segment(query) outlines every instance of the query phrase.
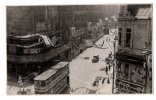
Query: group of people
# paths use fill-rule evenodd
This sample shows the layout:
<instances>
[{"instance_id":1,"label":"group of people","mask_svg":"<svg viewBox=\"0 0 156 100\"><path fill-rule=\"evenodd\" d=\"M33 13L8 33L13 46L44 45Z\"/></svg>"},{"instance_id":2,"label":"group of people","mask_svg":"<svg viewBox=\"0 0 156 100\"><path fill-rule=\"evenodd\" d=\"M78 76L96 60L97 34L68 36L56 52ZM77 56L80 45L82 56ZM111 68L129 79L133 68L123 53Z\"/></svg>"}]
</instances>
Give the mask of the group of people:
<instances>
[{"instance_id":1,"label":"group of people","mask_svg":"<svg viewBox=\"0 0 156 100\"><path fill-rule=\"evenodd\" d=\"M110 53L108 57L107 59L106 57L106 62L107 66L106 66L105 70L107 77L107 82L109 85L110 81L110 80L109 76L108 71L110 71L112 64L112 53ZM104 84L104 83L106 79L106 78L105 76L102 80L102 84Z\"/></svg>"},{"instance_id":2,"label":"group of people","mask_svg":"<svg viewBox=\"0 0 156 100\"><path fill-rule=\"evenodd\" d=\"M106 67L106 71L105 69L107 75L109 70L110 71L112 64L112 60L113 62L112 57L112 53L110 53L108 57L107 57L105 61L106 61L107 66Z\"/></svg>"},{"instance_id":3,"label":"group of people","mask_svg":"<svg viewBox=\"0 0 156 100\"><path fill-rule=\"evenodd\" d=\"M108 77L103 77L102 82L102 86L107 78L107 83L110 84L109 74Z\"/></svg>"}]
</instances>

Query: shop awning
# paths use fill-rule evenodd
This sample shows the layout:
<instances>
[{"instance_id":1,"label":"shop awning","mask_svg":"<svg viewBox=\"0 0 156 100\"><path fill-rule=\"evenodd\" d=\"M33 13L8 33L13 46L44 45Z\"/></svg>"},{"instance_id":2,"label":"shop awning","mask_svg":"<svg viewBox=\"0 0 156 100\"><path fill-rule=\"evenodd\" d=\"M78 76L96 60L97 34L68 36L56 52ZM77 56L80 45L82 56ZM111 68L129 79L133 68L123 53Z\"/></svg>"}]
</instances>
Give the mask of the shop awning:
<instances>
[{"instance_id":1,"label":"shop awning","mask_svg":"<svg viewBox=\"0 0 156 100\"><path fill-rule=\"evenodd\" d=\"M49 38L48 36L44 35L40 35L44 41L47 46L53 45L53 44Z\"/></svg>"}]
</instances>

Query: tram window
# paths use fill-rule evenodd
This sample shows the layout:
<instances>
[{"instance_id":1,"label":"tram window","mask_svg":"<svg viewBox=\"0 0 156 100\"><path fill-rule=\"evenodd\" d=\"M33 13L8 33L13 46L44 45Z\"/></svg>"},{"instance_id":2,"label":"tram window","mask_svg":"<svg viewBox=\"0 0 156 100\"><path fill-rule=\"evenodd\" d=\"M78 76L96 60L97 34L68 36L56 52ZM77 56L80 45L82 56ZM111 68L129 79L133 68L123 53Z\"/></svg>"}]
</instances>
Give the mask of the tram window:
<instances>
[{"instance_id":1,"label":"tram window","mask_svg":"<svg viewBox=\"0 0 156 100\"><path fill-rule=\"evenodd\" d=\"M47 81L47 85L51 84L50 83L50 77Z\"/></svg>"},{"instance_id":2,"label":"tram window","mask_svg":"<svg viewBox=\"0 0 156 100\"><path fill-rule=\"evenodd\" d=\"M35 81L35 86L39 86L38 87L40 86L40 81Z\"/></svg>"},{"instance_id":3,"label":"tram window","mask_svg":"<svg viewBox=\"0 0 156 100\"><path fill-rule=\"evenodd\" d=\"M45 81L41 81L41 87L45 87L46 85Z\"/></svg>"}]
</instances>

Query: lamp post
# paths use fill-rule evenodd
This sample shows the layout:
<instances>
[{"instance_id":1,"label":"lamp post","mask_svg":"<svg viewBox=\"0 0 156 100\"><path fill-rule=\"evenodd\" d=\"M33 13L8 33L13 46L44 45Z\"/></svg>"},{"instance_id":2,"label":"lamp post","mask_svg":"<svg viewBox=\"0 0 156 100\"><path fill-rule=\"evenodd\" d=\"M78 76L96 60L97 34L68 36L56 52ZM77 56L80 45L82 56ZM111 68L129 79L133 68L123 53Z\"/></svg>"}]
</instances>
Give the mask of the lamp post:
<instances>
[{"instance_id":1,"label":"lamp post","mask_svg":"<svg viewBox=\"0 0 156 100\"><path fill-rule=\"evenodd\" d=\"M114 41L114 54L113 67L113 77L112 90L112 95L114 92L114 77L115 73L114 75L115 71L114 73L115 67L115 59L116 55L115 57L116 53L115 55L116 51L115 53L116 49L115 46L116 48L116 41L118 40L118 36L115 36Z\"/></svg>"}]
</instances>

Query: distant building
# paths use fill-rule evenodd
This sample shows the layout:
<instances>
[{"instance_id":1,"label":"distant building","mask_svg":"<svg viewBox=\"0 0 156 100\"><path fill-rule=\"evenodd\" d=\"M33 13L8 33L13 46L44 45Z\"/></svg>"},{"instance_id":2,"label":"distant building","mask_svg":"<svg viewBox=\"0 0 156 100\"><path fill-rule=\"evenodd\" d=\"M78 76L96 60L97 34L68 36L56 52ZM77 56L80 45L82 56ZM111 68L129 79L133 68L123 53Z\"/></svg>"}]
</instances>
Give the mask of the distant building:
<instances>
[{"instance_id":1,"label":"distant building","mask_svg":"<svg viewBox=\"0 0 156 100\"><path fill-rule=\"evenodd\" d=\"M145 4L141 5L121 5L120 7L120 11L118 19L118 34L119 38L118 43L118 50L116 54L117 71L116 78L116 84L115 82L116 88L118 93L151 93L152 91L152 5L148 4Z\"/></svg>"},{"instance_id":2,"label":"distant building","mask_svg":"<svg viewBox=\"0 0 156 100\"><path fill-rule=\"evenodd\" d=\"M26 34L39 32L55 30L54 28L56 27L56 23L58 23L58 12L57 7L53 6L7 6L7 33L8 35L12 35L12 33L14 33L20 35L26 35Z\"/></svg>"}]
</instances>

